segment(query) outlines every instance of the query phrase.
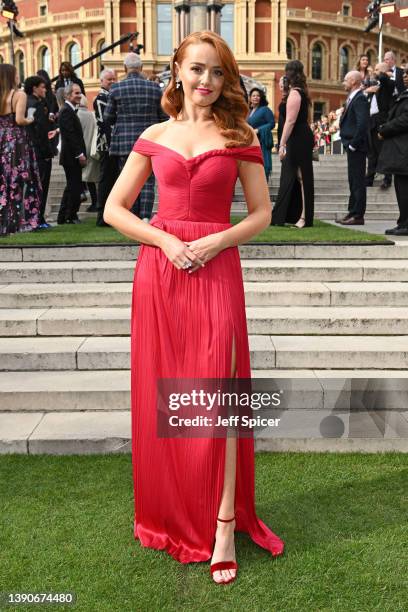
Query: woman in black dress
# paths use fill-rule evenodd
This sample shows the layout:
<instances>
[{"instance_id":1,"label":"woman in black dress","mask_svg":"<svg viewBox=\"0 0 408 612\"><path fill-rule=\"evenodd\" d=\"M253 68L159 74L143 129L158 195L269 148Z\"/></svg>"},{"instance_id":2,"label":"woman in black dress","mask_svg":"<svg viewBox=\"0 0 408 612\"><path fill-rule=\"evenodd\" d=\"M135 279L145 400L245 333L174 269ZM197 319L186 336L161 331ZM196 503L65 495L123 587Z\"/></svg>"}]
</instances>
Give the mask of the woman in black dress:
<instances>
[{"instance_id":1,"label":"woman in black dress","mask_svg":"<svg viewBox=\"0 0 408 612\"><path fill-rule=\"evenodd\" d=\"M69 62L65 61L61 63L58 78L55 84L55 93L60 88L66 87L70 82L78 84L80 88L83 95L86 95L83 82L76 74L73 67Z\"/></svg>"},{"instance_id":2,"label":"woman in black dress","mask_svg":"<svg viewBox=\"0 0 408 612\"><path fill-rule=\"evenodd\" d=\"M314 142L313 134L309 124L309 112L310 100L302 63L296 59L286 64L285 73L289 87L289 93L286 103L286 116L279 147L279 156L282 164L279 190L276 203L273 210L272 225L283 225L287 223L292 223L298 228L309 227L313 225L314 208L314 186L312 157Z\"/></svg>"},{"instance_id":3,"label":"woman in black dress","mask_svg":"<svg viewBox=\"0 0 408 612\"><path fill-rule=\"evenodd\" d=\"M286 76L282 76L279 81L279 87L282 96L281 101L278 107L278 124L277 137L278 139L277 144L278 149L280 144L280 143L286 118L286 104L289 91L288 81Z\"/></svg>"}]
</instances>

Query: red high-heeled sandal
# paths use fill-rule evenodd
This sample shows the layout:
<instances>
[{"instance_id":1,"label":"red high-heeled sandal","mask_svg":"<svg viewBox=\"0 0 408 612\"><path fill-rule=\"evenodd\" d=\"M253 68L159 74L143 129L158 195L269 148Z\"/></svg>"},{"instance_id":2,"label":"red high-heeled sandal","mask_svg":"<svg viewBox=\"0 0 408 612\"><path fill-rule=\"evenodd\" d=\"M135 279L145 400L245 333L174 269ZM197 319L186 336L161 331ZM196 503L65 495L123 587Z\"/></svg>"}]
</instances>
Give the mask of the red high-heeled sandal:
<instances>
[{"instance_id":1,"label":"red high-heeled sandal","mask_svg":"<svg viewBox=\"0 0 408 612\"><path fill-rule=\"evenodd\" d=\"M237 575L238 565L235 561L229 560L231 561L224 561L215 563L210 566L211 577L215 573L213 572L229 569L235 569L237 574L233 577L228 580L224 580L220 582L213 581L219 584L227 584L234 581ZM230 522L234 520L235 516L230 519L224 519L216 518L221 522Z\"/></svg>"}]
</instances>

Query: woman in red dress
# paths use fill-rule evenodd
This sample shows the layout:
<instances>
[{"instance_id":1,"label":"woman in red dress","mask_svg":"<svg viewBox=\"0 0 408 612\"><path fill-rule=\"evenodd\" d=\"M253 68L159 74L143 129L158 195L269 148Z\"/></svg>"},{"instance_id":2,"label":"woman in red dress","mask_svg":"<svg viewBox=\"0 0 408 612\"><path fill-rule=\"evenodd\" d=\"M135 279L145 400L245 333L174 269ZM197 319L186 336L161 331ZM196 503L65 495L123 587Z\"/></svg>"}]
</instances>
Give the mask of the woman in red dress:
<instances>
[{"instance_id":1,"label":"woman in red dress","mask_svg":"<svg viewBox=\"0 0 408 612\"><path fill-rule=\"evenodd\" d=\"M184 39L174 55L171 66L172 77L161 104L171 118L166 122L153 125L140 135L107 201L103 219L125 235L141 243L134 276L131 327L131 384L132 452L135 503L134 536L143 546L164 550L181 563L211 560L211 574L215 582L224 584L235 580L237 567L233 531L247 532L252 540L275 556L282 554L285 545L255 513L254 437L159 437L157 431L158 380L251 378L242 272L237 245L247 242L270 224L271 208L260 146L254 131L246 122L248 109L240 88L238 65L223 38L211 32L196 32ZM148 225L128 210L153 169L159 188L159 209ZM249 216L234 226L230 223L231 201L238 176L243 187Z\"/></svg>"}]
</instances>

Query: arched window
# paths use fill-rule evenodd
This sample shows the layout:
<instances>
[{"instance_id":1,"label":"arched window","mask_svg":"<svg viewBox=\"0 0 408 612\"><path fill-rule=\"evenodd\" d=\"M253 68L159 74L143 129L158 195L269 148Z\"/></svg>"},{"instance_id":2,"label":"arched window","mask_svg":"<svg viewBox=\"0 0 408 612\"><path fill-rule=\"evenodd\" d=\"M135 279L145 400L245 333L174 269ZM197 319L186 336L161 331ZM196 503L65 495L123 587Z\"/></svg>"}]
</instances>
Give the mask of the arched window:
<instances>
[{"instance_id":1,"label":"arched window","mask_svg":"<svg viewBox=\"0 0 408 612\"><path fill-rule=\"evenodd\" d=\"M97 77L99 74L104 68L104 55L99 56L99 57L97 61L97 69L98 73ZM103 39L98 42L96 49L97 52L101 51L101 50L107 46L105 40Z\"/></svg>"},{"instance_id":2,"label":"arched window","mask_svg":"<svg viewBox=\"0 0 408 612\"><path fill-rule=\"evenodd\" d=\"M14 62L17 69L17 73L20 81L20 83L24 83L25 78L24 53L20 50L15 53L15 62Z\"/></svg>"},{"instance_id":3,"label":"arched window","mask_svg":"<svg viewBox=\"0 0 408 612\"><path fill-rule=\"evenodd\" d=\"M232 51L234 47L234 3L228 3L223 6L221 10L220 23L220 34L227 43Z\"/></svg>"},{"instance_id":4,"label":"arched window","mask_svg":"<svg viewBox=\"0 0 408 612\"><path fill-rule=\"evenodd\" d=\"M344 79L350 68L350 64L349 49L346 47L342 47L340 50L339 58L340 62L339 70L340 76L340 80L344 80Z\"/></svg>"},{"instance_id":5,"label":"arched window","mask_svg":"<svg viewBox=\"0 0 408 612\"><path fill-rule=\"evenodd\" d=\"M39 68L43 69L43 70L47 71L49 75L51 71L51 57L50 50L46 47L42 47L39 51Z\"/></svg>"},{"instance_id":6,"label":"arched window","mask_svg":"<svg viewBox=\"0 0 408 612\"><path fill-rule=\"evenodd\" d=\"M318 80L322 80L323 76L323 48L321 43L314 43L312 50L312 79Z\"/></svg>"},{"instance_id":7,"label":"arched window","mask_svg":"<svg viewBox=\"0 0 408 612\"><path fill-rule=\"evenodd\" d=\"M292 40L288 38L286 41L286 52L288 60L292 60L295 59L295 48L294 44Z\"/></svg>"},{"instance_id":8,"label":"arched window","mask_svg":"<svg viewBox=\"0 0 408 612\"><path fill-rule=\"evenodd\" d=\"M69 45L68 50L68 60L71 64L73 67L81 61L81 57L80 48L78 44L79 43L74 42ZM76 72L78 76L81 76L81 71L80 69L76 69L75 73Z\"/></svg>"}]
</instances>

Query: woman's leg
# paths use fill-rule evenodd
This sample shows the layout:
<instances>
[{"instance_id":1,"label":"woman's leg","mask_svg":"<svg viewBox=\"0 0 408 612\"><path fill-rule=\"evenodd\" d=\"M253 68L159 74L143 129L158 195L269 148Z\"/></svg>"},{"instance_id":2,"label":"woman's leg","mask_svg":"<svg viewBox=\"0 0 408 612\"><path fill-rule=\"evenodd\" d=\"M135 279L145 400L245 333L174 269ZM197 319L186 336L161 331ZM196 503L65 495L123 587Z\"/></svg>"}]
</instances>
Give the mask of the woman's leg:
<instances>
[{"instance_id":1,"label":"woman's leg","mask_svg":"<svg viewBox=\"0 0 408 612\"><path fill-rule=\"evenodd\" d=\"M297 170L297 177L300 184L301 189L302 203L302 208L301 215L299 219L295 224L295 226L299 228L303 228L305 225L305 202L304 185L303 180L302 171L300 167L298 167Z\"/></svg>"},{"instance_id":2,"label":"woman's leg","mask_svg":"<svg viewBox=\"0 0 408 612\"><path fill-rule=\"evenodd\" d=\"M235 436L227 436L226 442L224 478L224 483L218 515L219 518L226 519L232 518L235 514L235 501L236 467L237 440ZM236 520L226 523L217 520L216 539L211 564L223 561L236 560L235 553L234 533ZM213 578L215 582L222 582L230 579L235 576L236 570L231 570L214 571ZM231 378L234 378L236 373L236 355L235 340L233 337L232 351Z\"/></svg>"}]
</instances>

